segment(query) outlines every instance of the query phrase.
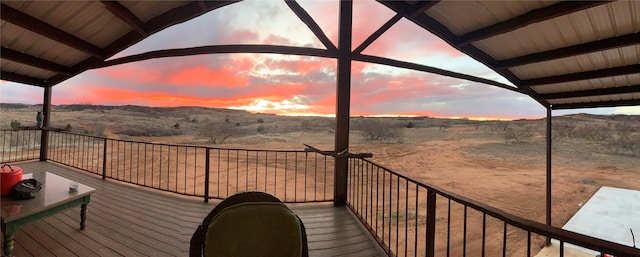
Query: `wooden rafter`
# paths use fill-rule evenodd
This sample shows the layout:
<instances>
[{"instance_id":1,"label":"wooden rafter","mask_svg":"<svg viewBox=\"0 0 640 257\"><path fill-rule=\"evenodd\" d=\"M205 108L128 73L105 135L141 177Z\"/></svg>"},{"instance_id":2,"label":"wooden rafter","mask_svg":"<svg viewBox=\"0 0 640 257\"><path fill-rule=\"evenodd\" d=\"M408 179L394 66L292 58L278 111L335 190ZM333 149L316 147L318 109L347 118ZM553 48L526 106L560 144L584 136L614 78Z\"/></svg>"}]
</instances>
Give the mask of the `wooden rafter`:
<instances>
[{"instance_id":1,"label":"wooden rafter","mask_svg":"<svg viewBox=\"0 0 640 257\"><path fill-rule=\"evenodd\" d=\"M106 9L110 11L113 14L121 20L128 24L141 35L147 35L148 31L145 28L145 23L141 20L134 14L128 9L117 1L111 1L101 0L102 4L105 5Z\"/></svg>"},{"instance_id":2,"label":"wooden rafter","mask_svg":"<svg viewBox=\"0 0 640 257\"><path fill-rule=\"evenodd\" d=\"M640 93L640 85L631 85L633 86L628 86L608 88L603 88L587 90L580 91L564 92L541 94L540 93L540 97L547 100L554 99L572 98L583 97L597 96L604 95L610 95L630 93Z\"/></svg>"},{"instance_id":3,"label":"wooden rafter","mask_svg":"<svg viewBox=\"0 0 640 257\"><path fill-rule=\"evenodd\" d=\"M462 35L456 45L460 46L469 44L473 42L491 37L518 29L528 25L547 20L596 6L610 2L611 1L567 1L558 3L549 6L534 10L506 21L500 22L490 26Z\"/></svg>"},{"instance_id":4,"label":"wooden rafter","mask_svg":"<svg viewBox=\"0 0 640 257\"><path fill-rule=\"evenodd\" d=\"M495 65L495 69L503 69L533 63L540 62L589 53L638 44L640 43L640 32L592 42L560 48L548 51L526 55L506 60L497 61Z\"/></svg>"},{"instance_id":5,"label":"wooden rafter","mask_svg":"<svg viewBox=\"0 0 640 257\"><path fill-rule=\"evenodd\" d=\"M34 18L15 9L5 4L0 4L0 16L3 20L24 28L36 33L54 40L95 57L102 59L104 57L100 48L57 28L49 24Z\"/></svg>"},{"instance_id":6,"label":"wooden rafter","mask_svg":"<svg viewBox=\"0 0 640 257\"><path fill-rule=\"evenodd\" d=\"M59 73L67 74L68 75L72 73L69 67L56 63L16 51L5 47L1 47L2 58L3 58L31 66L51 71Z\"/></svg>"},{"instance_id":7,"label":"wooden rafter","mask_svg":"<svg viewBox=\"0 0 640 257\"><path fill-rule=\"evenodd\" d=\"M640 99L632 99L630 100L621 100L613 101L593 102L575 103L563 104L558 104L552 105L552 109L556 110L563 109L572 109L587 108L608 107L631 106L640 106Z\"/></svg>"},{"instance_id":8,"label":"wooden rafter","mask_svg":"<svg viewBox=\"0 0 640 257\"><path fill-rule=\"evenodd\" d=\"M338 48L334 45L331 41L325 34L320 27L310 15L294 0L285 0L285 2L301 21L307 25L307 26L322 43L328 49L334 50Z\"/></svg>"},{"instance_id":9,"label":"wooden rafter","mask_svg":"<svg viewBox=\"0 0 640 257\"><path fill-rule=\"evenodd\" d=\"M640 64L634 64L636 65L623 66L604 69L598 70L592 70L568 74L564 74L560 75L524 80L517 86L521 87L529 87L538 85L551 84L574 81L593 79L616 76L638 73L640 70Z\"/></svg>"},{"instance_id":10,"label":"wooden rafter","mask_svg":"<svg viewBox=\"0 0 640 257\"><path fill-rule=\"evenodd\" d=\"M27 76L10 72L2 71L0 74L0 79L8 81L12 81L25 84L42 87L46 86L46 81L42 79Z\"/></svg>"},{"instance_id":11,"label":"wooden rafter","mask_svg":"<svg viewBox=\"0 0 640 257\"><path fill-rule=\"evenodd\" d=\"M403 16L399 14L397 14L389 20L371 35L361 44L352 52L356 53L360 53L365 49L385 32L400 20Z\"/></svg>"}]
</instances>

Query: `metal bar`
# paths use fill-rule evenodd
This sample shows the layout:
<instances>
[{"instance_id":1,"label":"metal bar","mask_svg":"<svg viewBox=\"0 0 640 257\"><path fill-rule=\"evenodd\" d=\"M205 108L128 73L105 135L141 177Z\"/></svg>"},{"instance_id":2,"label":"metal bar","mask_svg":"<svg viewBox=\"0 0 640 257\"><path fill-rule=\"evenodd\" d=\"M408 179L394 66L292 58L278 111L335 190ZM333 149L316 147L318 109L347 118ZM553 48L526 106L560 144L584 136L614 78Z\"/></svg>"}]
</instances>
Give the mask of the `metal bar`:
<instances>
[{"instance_id":1,"label":"metal bar","mask_svg":"<svg viewBox=\"0 0 640 257\"><path fill-rule=\"evenodd\" d=\"M451 232L450 234L451 226L451 199L448 199L447 221L447 243L446 256L449 257L450 255L450 242Z\"/></svg>"},{"instance_id":2,"label":"metal bar","mask_svg":"<svg viewBox=\"0 0 640 257\"><path fill-rule=\"evenodd\" d=\"M506 250L507 236L507 224L508 223L504 222L503 231L503 251L502 256L505 257L506 257L506 253L507 249Z\"/></svg>"},{"instance_id":3,"label":"metal bar","mask_svg":"<svg viewBox=\"0 0 640 257\"><path fill-rule=\"evenodd\" d=\"M107 158L107 140L105 137L103 140L103 152L104 152L102 160L102 166L103 164L102 171L102 180L106 180L106 176Z\"/></svg>"},{"instance_id":4,"label":"metal bar","mask_svg":"<svg viewBox=\"0 0 640 257\"><path fill-rule=\"evenodd\" d=\"M546 225L551 226L552 220L552 184L552 137L552 111L550 107L547 107L546 132ZM546 244L550 245L552 239L546 236Z\"/></svg>"},{"instance_id":5,"label":"metal bar","mask_svg":"<svg viewBox=\"0 0 640 257\"><path fill-rule=\"evenodd\" d=\"M481 245L482 251L482 257L485 257L485 253L486 237L486 213L483 213L482 226L482 241Z\"/></svg>"},{"instance_id":6,"label":"metal bar","mask_svg":"<svg viewBox=\"0 0 640 257\"><path fill-rule=\"evenodd\" d=\"M428 237L426 239L426 249L425 249L427 257L435 257L435 234L436 212L436 193L428 188L427 191L427 220L426 229Z\"/></svg>"},{"instance_id":7,"label":"metal bar","mask_svg":"<svg viewBox=\"0 0 640 257\"><path fill-rule=\"evenodd\" d=\"M467 207L468 206L464 205L464 209L463 213L464 217L463 222L463 257L466 256L466 252L467 232Z\"/></svg>"},{"instance_id":8,"label":"metal bar","mask_svg":"<svg viewBox=\"0 0 640 257\"><path fill-rule=\"evenodd\" d=\"M205 159L205 175L204 194L204 201L206 204L209 200L209 192L210 172L210 148L206 148Z\"/></svg>"}]
</instances>

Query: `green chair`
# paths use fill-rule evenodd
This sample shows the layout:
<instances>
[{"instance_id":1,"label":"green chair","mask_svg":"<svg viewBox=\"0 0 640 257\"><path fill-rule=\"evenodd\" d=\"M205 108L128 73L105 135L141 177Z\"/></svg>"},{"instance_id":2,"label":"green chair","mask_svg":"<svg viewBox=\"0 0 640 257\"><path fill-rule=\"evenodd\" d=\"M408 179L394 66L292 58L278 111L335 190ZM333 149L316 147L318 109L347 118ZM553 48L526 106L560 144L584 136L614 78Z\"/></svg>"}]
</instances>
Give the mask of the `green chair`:
<instances>
[{"instance_id":1,"label":"green chair","mask_svg":"<svg viewBox=\"0 0 640 257\"><path fill-rule=\"evenodd\" d=\"M288 208L285 204L275 197L269 194L261 192L243 192L234 195L221 202L212 210L198 227L192 237L190 248L190 256L224 257L239 256L246 257L259 256L263 257L274 256L285 257L290 256L301 257L308 257L308 248L305 228L299 217Z\"/></svg>"}]
</instances>

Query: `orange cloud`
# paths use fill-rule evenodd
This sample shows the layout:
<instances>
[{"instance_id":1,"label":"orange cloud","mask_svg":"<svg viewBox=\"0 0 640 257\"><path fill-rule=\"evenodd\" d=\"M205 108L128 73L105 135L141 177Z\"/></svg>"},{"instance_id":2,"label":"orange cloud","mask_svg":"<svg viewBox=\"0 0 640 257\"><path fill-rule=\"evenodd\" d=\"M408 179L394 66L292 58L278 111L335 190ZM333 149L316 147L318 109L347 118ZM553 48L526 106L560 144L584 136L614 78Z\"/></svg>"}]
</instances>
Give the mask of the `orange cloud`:
<instances>
[{"instance_id":1,"label":"orange cloud","mask_svg":"<svg viewBox=\"0 0 640 257\"><path fill-rule=\"evenodd\" d=\"M202 65L191 68L187 68L176 72L168 76L167 82L178 85L209 85L233 87L234 86L246 86L249 81L246 76L238 75L238 72L225 68L218 70L213 70L203 65Z\"/></svg>"}]
</instances>

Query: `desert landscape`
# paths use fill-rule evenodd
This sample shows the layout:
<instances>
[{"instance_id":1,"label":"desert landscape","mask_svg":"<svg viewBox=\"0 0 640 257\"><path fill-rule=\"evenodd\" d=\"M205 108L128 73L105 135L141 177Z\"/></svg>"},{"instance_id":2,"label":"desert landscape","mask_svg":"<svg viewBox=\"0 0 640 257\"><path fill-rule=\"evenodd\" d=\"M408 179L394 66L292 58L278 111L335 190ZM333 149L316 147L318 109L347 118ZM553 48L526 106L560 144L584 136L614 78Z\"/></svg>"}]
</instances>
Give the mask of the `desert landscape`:
<instances>
[{"instance_id":1,"label":"desert landscape","mask_svg":"<svg viewBox=\"0 0 640 257\"><path fill-rule=\"evenodd\" d=\"M543 223L545 219L545 181L546 167L545 120L477 121L466 119L443 119L424 117L351 117L350 153L373 153L371 160L407 176L500 209L515 215ZM186 145L211 146L225 148L302 150L306 144L322 150L333 150L335 120L327 117L290 117L233 110L191 107L160 108L137 106L103 106L82 104L53 106L51 114L51 127L67 130L73 133L128 140ZM562 227L590 197L603 185L640 191L640 116L575 114L553 118L553 210L553 226ZM0 124L2 129L35 126L35 117L42 105L0 104Z\"/></svg>"}]
</instances>

